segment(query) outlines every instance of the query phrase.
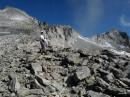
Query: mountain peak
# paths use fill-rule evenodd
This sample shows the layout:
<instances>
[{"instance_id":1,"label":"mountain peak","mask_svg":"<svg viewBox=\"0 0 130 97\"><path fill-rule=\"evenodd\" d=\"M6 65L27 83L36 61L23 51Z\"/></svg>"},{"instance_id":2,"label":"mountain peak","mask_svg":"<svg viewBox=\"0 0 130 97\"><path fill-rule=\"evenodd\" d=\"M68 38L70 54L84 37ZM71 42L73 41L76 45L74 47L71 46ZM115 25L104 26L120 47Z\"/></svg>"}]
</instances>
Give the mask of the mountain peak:
<instances>
[{"instance_id":1,"label":"mountain peak","mask_svg":"<svg viewBox=\"0 0 130 97\"><path fill-rule=\"evenodd\" d=\"M13 7L7 7L2 10L0 10L0 16L4 16L7 17L8 15L8 19L10 17L14 17L14 20L16 16L17 18L15 19L18 19L18 17L22 18L21 17L27 18L31 18L30 17L28 14L21 10Z\"/></svg>"},{"instance_id":2,"label":"mountain peak","mask_svg":"<svg viewBox=\"0 0 130 97\"><path fill-rule=\"evenodd\" d=\"M18 32L16 33L21 32L31 32L38 28L38 24L37 20L34 20L34 18L30 16L25 12L19 9L12 7L7 7L1 10L0 11L0 32Z\"/></svg>"},{"instance_id":3,"label":"mountain peak","mask_svg":"<svg viewBox=\"0 0 130 97\"><path fill-rule=\"evenodd\" d=\"M103 34L112 38L114 38L118 36L118 37L128 39L129 37L127 33L125 32L123 32L115 29L114 30L110 30L110 31Z\"/></svg>"},{"instance_id":4,"label":"mountain peak","mask_svg":"<svg viewBox=\"0 0 130 97\"><path fill-rule=\"evenodd\" d=\"M127 33L125 32L120 31L115 29L111 30L108 32L106 32L102 34L100 34L98 35L93 37L92 39L96 42L105 45L103 44L107 45L106 44L112 45L111 46L116 48L121 49L125 47L129 47L128 48L130 47L129 37Z\"/></svg>"}]
</instances>

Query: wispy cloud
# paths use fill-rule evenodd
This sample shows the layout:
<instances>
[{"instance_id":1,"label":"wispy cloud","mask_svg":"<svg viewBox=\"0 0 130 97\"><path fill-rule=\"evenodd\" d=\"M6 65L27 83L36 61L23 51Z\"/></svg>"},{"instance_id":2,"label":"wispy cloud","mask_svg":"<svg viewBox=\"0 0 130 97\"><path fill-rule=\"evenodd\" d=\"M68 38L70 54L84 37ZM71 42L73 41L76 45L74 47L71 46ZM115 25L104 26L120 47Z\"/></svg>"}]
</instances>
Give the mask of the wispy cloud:
<instances>
[{"instance_id":1,"label":"wispy cloud","mask_svg":"<svg viewBox=\"0 0 130 97\"><path fill-rule=\"evenodd\" d=\"M129 5L130 4L130 0L128 0Z\"/></svg>"},{"instance_id":2,"label":"wispy cloud","mask_svg":"<svg viewBox=\"0 0 130 97\"><path fill-rule=\"evenodd\" d=\"M102 19L102 17L104 13L104 5L102 0L68 0L68 3L72 6L74 17L74 22L78 27L82 33L88 33L93 32L97 29L94 28L98 27L99 24Z\"/></svg>"},{"instance_id":3,"label":"wispy cloud","mask_svg":"<svg viewBox=\"0 0 130 97\"><path fill-rule=\"evenodd\" d=\"M125 15L123 15L120 17L120 21L121 25L125 26L126 27L130 27L130 19L129 21Z\"/></svg>"}]
</instances>

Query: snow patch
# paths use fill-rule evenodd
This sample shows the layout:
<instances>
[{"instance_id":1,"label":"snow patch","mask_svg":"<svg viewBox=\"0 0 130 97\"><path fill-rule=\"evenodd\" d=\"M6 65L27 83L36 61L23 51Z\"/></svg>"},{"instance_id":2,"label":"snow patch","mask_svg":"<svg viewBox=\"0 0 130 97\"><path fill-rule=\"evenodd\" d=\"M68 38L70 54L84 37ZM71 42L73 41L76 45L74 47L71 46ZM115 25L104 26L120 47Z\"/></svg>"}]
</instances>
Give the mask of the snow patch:
<instances>
[{"instance_id":1,"label":"snow patch","mask_svg":"<svg viewBox=\"0 0 130 97\"><path fill-rule=\"evenodd\" d=\"M115 48L108 42L100 43L94 42L96 41L91 40L88 38L81 36L79 36L77 37L87 42L97 45L101 47L108 47Z\"/></svg>"},{"instance_id":2,"label":"snow patch","mask_svg":"<svg viewBox=\"0 0 130 97\"><path fill-rule=\"evenodd\" d=\"M109 42L105 42L104 45L107 47L113 47Z\"/></svg>"},{"instance_id":3,"label":"snow patch","mask_svg":"<svg viewBox=\"0 0 130 97\"><path fill-rule=\"evenodd\" d=\"M102 45L104 47L109 47L113 48L114 47L110 44L112 43L106 42L101 43L99 44Z\"/></svg>"},{"instance_id":4,"label":"snow patch","mask_svg":"<svg viewBox=\"0 0 130 97\"><path fill-rule=\"evenodd\" d=\"M11 17L12 20L22 21L26 19L27 18L23 17L15 16L16 17Z\"/></svg>"},{"instance_id":5,"label":"snow patch","mask_svg":"<svg viewBox=\"0 0 130 97\"><path fill-rule=\"evenodd\" d=\"M129 53L125 51L120 51L122 50L119 51L114 49L114 47L110 44L112 43L106 42L105 42L101 44L95 43L97 42L92 41L88 38L81 36L79 36L77 37L87 42L97 45L101 47L110 47L111 48L110 51L118 55L124 55L130 57L130 53Z\"/></svg>"},{"instance_id":6,"label":"snow patch","mask_svg":"<svg viewBox=\"0 0 130 97\"><path fill-rule=\"evenodd\" d=\"M118 51L114 49L111 49L110 51L118 55L125 55L129 57L130 57L130 53L129 53L125 51Z\"/></svg>"},{"instance_id":7,"label":"snow patch","mask_svg":"<svg viewBox=\"0 0 130 97\"><path fill-rule=\"evenodd\" d=\"M89 38L78 35L80 36L77 37L85 41L93 44L98 45L96 42L90 40Z\"/></svg>"}]
</instances>

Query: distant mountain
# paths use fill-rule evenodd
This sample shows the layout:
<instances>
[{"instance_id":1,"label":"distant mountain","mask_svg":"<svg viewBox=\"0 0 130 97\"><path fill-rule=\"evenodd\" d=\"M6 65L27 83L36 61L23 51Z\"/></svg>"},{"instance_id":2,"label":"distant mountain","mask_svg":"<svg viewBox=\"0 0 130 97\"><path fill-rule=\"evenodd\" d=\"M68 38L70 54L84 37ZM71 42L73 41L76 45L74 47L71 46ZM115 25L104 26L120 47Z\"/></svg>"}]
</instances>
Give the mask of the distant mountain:
<instances>
[{"instance_id":1,"label":"distant mountain","mask_svg":"<svg viewBox=\"0 0 130 97\"><path fill-rule=\"evenodd\" d=\"M127 50L130 49L130 39L128 35L127 34L127 33L116 30L111 30L111 31L97 35L93 37L92 36L92 40L99 44L100 44L107 47L112 47L120 50L121 49Z\"/></svg>"}]
</instances>

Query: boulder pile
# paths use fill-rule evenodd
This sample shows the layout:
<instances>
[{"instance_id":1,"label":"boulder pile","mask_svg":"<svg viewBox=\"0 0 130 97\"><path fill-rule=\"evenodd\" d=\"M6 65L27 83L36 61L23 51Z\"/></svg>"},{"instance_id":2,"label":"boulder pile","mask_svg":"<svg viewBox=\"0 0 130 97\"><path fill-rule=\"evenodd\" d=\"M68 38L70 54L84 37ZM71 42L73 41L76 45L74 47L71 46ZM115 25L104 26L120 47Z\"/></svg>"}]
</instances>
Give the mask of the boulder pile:
<instances>
[{"instance_id":1,"label":"boulder pile","mask_svg":"<svg viewBox=\"0 0 130 97\"><path fill-rule=\"evenodd\" d=\"M91 52L86 49L83 50L67 48L55 47L48 47L47 52L42 54L38 52L40 47L39 41L33 39L29 36L23 35L9 35L11 36L2 37L0 38L1 42L0 51L0 97L130 97L130 57L123 55L117 55L110 51L104 49L95 51Z\"/></svg>"}]
</instances>

